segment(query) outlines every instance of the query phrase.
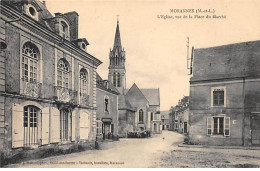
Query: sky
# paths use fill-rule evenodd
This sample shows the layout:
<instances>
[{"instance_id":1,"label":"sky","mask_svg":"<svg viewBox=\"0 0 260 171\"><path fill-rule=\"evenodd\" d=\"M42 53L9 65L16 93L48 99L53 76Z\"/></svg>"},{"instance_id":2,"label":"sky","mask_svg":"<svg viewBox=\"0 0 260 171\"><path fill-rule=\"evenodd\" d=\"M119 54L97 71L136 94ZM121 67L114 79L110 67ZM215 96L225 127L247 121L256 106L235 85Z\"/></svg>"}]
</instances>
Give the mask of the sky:
<instances>
[{"instance_id":1,"label":"sky","mask_svg":"<svg viewBox=\"0 0 260 171\"><path fill-rule=\"evenodd\" d=\"M59 12L63 13L72 11L76 11L79 15L79 38L86 38L90 44L87 48L87 52L91 54L103 62L98 68L97 71L103 79L107 79L108 75L109 56L109 52L113 45L116 28L117 18L119 18L120 32L122 45L126 52L126 87L130 88L135 82L139 88L159 88L160 92L161 110L169 110L171 106L175 106L182 97L189 95L189 82L190 76L187 67L187 37L189 37L189 56L192 45L196 49L255 40L259 40L260 36L260 5L259 0L152 0L58 0L46 0L47 7L52 14ZM179 13L180 9L193 9L194 13ZM174 19L163 19L162 14L165 18L173 15ZM205 13L195 13L197 9L201 9ZM194 18L183 18L184 15L188 16L190 15ZM204 18L195 18L195 15L204 16ZM222 16L222 18L213 18L213 15ZM204 10L209 10L216 13L209 13ZM176 12L170 12L171 8ZM211 18L205 18L208 14ZM175 17L181 15L181 19Z\"/></svg>"}]
</instances>

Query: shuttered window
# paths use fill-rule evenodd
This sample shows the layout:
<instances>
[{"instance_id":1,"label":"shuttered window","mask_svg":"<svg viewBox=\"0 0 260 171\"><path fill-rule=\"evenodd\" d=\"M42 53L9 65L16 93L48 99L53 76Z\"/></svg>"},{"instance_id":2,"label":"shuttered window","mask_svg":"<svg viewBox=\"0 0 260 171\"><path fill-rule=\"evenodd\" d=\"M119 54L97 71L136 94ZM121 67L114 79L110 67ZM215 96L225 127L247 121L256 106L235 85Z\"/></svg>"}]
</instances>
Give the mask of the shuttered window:
<instances>
[{"instance_id":1,"label":"shuttered window","mask_svg":"<svg viewBox=\"0 0 260 171\"><path fill-rule=\"evenodd\" d=\"M207 120L207 135L219 135L230 136L230 117L220 116L215 116L211 117L208 117Z\"/></svg>"},{"instance_id":2,"label":"shuttered window","mask_svg":"<svg viewBox=\"0 0 260 171\"><path fill-rule=\"evenodd\" d=\"M225 117L225 128L224 135L226 136L230 136L230 117Z\"/></svg>"},{"instance_id":3,"label":"shuttered window","mask_svg":"<svg viewBox=\"0 0 260 171\"><path fill-rule=\"evenodd\" d=\"M88 113L85 111L80 111L80 139L85 140L87 140L89 135L90 119L90 117L89 113Z\"/></svg>"},{"instance_id":4,"label":"shuttered window","mask_svg":"<svg viewBox=\"0 0 260 171\"><path fill-rule=\"evenodd\" d=\"M96 122L97 126L97 134L102 134L102 121L101 120L97 120Z\"/></svg>"}]
</instances>

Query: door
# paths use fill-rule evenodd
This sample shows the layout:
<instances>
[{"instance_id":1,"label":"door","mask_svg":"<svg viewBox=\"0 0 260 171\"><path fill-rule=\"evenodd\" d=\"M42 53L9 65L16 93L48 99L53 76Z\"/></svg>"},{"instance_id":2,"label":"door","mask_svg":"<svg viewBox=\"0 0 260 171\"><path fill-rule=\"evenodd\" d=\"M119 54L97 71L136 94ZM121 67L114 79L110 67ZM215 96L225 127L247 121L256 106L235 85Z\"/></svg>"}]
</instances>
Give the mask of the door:
<instances>
[{"instance_id":1,"label":"door","mask_svg":"<svg viewBox=\"0 0 260 171\"><path fill-rule=\"evenodd\" d=\"M187 133L187 122L184 122L184 133Z\"/></svg>"},{"instance_id":2,"label":"door","mask_svg":"<svg viewBox=\"0 0 260 171\"><path fill-rule=\"evenodd\" d=\"M105 124L105 137L106 139L109 138L111 137L108 137L108 135L110 132L110 124Z\"/></svg>"},{"instance_id":3,"label":"door","mask_svg":"<svg viewBox=\"0 0 260 171\"><path fill-rule=\"evenodd\" d=\"M255 115L251 115L251 132L252 130L251 135L252 145L260 145L260 114L253 114Z\"/></svg>"},{"instance_id":4,"label":"door","mask_svg":"<svg viewBox=\"0 0 260 171\"><path fill-rule=\"evenodd\" d=\"M154 132L157 132L157 125L158 124L154 123Z\"/></svg>"},{"instance_id":5,"label":"door","mask_svg":"<svg viewBox=\"0 0 260 171\"><path fill-rule=\"evenodd\" d=\"M24 108L24 145L27 146L35 145L37 144L38 136L38 119L37 121L38 115L38 108L37 108L33 106L27 106L25 107Z\"/></svg>"}]
</instances>

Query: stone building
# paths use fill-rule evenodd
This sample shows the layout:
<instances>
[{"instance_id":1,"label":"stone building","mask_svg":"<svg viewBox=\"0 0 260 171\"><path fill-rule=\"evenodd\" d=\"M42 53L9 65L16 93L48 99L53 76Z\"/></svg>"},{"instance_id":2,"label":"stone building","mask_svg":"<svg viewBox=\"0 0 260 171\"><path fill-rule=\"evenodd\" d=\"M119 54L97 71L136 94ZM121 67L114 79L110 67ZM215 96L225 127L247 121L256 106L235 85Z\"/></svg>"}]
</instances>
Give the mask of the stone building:
<instances>
[{"instance_id":1,"label":"stone building","mask_svg":"<svg viewBox=\"0 0 260 171\"><path fill-rule=\"evenodd\" d=\"M100 139L111 139L114 137L118 136L118 119L119 121L118 114L118 95L120 94L118 90L114 87L112 83L107 80L103 80L99 75L97 72L97 78L96 76L97 83L96 87L97 87L96 93L97 109L97 114L96 118L97 124L97 137Z\"/></svg>"},{"instance_id":2,"label":"stone building","mask_svg":"<svg viewBox=\"0 0 260 171\"><path fill-rule=\"evenodd\" d=\"M170 117L169 121L170 125L170 130L179 132L180 133L188 133L189 125L189 98L188 96L184 96L181 100L179 100L178 104L173 108L171 110L169 117Z\"/></svg>"},{"instance_id":3,"label":"stone building","mask_svg":"<svg viewBox=\"0 0 260 171\"><path fill-rule=\"evenodd\" d=\"M260 145L260 66L260 41L251 41L208 48L196 49L194 52L193 75L190 80L190 113L189 117L190 127L189 133L190 143L197 144L222 145Z\"/></svg>"},{"instance_id":4,"label":"stone building","mask_svg":"<svg viewBox=\"0 0 260 171\"><path fill-rule=\"evenodd\" d=\"M153 133L161 133L162 127L161 123L160 104L159 89L139 89L139 87L134 83L132 87L128 90L129 89L125 89L126 94L125 95L125 96L128 100L132 106L135 106L137 110L135 116L135 125L136 131L146 131L144 130L150 131Z\"/></svg>"},{"instance_id":5,"label":"stone building","mask_svg":"<svg viewBox=\"0 0 260 171\"><path fill-rule=\"evenodd\" d=\"M175 121L175 108L173 107L171 107L169 114L169 129L167 130L174 131Z\"/></svg>"},{"instance_id":6,"label":"stone building","mask_svg":"<svg viewBox=\"0 0 260 171\"><path fill-rule=\"evenodd\" d=\"M81 142L94 141L96 137L96 69L102 62L87 52L88 41L84 38L78 38L78 15L76 12L60 13L55 13L54 17L48 10L45 3L37 0L12 0L14 1L1 0L1 7L0 29L1 41L0 70L0 147L11 150L22 147L31 148L37 148L46 145L60 145L71 144Z\"/></svg>"},{"instance_id":7,"label":"stone building","mask_svg":"<svg viewBox=\"0 0 260 171\"><path fill-rule=\"evenodd\" d=\"M169 130L170 129L170 125L169 118L170 120L169 115L170 111L163 111L159 112L161 113L161 118L162 126L162 130Z\"/></svg>"}]
</instances>

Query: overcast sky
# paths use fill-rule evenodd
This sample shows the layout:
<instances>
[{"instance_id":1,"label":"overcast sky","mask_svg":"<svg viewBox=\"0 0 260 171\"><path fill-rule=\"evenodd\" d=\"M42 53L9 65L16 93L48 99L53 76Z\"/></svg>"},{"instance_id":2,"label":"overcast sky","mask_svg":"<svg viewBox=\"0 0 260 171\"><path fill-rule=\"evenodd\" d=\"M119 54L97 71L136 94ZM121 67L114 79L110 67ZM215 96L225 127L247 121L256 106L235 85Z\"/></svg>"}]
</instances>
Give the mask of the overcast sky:
<instances>
[{"instance_id":1,"label":"overcast sky","mask_svg":"<svg viewBox=\"0 0 260 171\"><path fill-rule=\"evenodd\" d=\"M158 1L138 0L129 0L125 1L112 0L108 1L102 0L46 0L47 7L51 13L75 11L79 14L79 38L85 38L89 41L88 52L104 62L98 68L98 72L103 78L107 80L109 60L109 51L113 44L116 28L117 14L119 16L121 39L122 45L126 52L126 66L127 88L130 88L134 82L141 88L160 88L161 104L161 110L168 110L171 106L175 106L179 100L185 95L189 95L189 72L186 67L187 50L186 43L188 35L190 39L190 47L203 48L247 41L258 40L260 37L260 8L259 0L206 0L202 1L182 0ZM185 13L170 13L170 9L214 9L216 15L225 15L227 19L159 19L158 15L175 15L183 16ZM195 13L189 13L194 17ZM199 14L204 16L207 14Z\"/></svg>"}]
</instances>

